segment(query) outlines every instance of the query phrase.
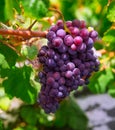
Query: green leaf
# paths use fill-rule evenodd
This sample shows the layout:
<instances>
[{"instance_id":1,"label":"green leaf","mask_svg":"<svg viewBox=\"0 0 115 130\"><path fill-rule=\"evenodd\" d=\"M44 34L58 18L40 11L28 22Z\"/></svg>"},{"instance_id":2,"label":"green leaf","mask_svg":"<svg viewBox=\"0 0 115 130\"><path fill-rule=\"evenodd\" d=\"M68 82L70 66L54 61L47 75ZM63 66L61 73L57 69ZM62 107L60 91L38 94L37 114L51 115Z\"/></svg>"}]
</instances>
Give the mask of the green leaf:
<instances>
[{"instance_id":1,"label":"green leaf","mask_svg":"<svg viewBox=\"0 0 115 130\"><path fill-rule=\"evenodd\" d=\"M25 1L27 0L21 0L23 6L26 14L33 17L38 18L40 18L46 16L46 14L48 10L47 11L48 3L47 5L45 4L50 2L47 0L43 1L45 0L31 0Z\"/></svg>"},{"instance_id":2,"label":"green leaf","mask_svg":"<svg viewBox=\"0 0 115 130\"><path fill-rule=\"evenodd\" d=\"M62 13L64 16L65 20L71 20L75 19L75 14L76 8L77 2L78 4L77 0L63 0L59 3L61 4L61 9Z\"/></svg>"},{"instance_id":3,"label":"green leaf","mask_svg":"<svg viewBox=\"0 0 115 130\"><path fill-rule=\"evenodd\" d=\"M115 82L111 82L111 84L109 84L108 92L111 96L115 98Z\"/></svg>"},{"instance_id":4,"label":"green leaf","mask_svg":"<svg viewBox=\"0 0 115 130\"><path fill-rule=\"evenodd\" d=\"M13 20L14 18L14 9L18 11L20 14L21 10L20 7L19 0L0 0L0 9L1 7L0 16L0 21L4 22L9 20Z\"/></svg>"},{"instance_id":5,"label":"green leaf","mask_svg":"<svg viewBox=\"0 0 115 130\"><path fill-rule=\"evenodd\" d=\"M110 64L112 68L115 68L115 57L110 60Z\"/></svg>"},{"instance_id":6,"label":"green leaf","mask_svg":"<svg viewBox=\"0 0 115 130\"><path fill-rule=\"evenodd\" d=\"M4 130L3 126L3 122L0 118L0 130Z\"/></svg>"},{"instance_id":7,"label":"green leaf","mask_svg":"<svg viewBox=\"0 0 115 130\"><path fill-rule=\"evenodd\" d=\"M31 85L30 81L30 77L32 72L32 68L27 66L23 66L25 67L19 68L15 67L11 69L10 68L7 72L7 78L3 81L3 85L5 88L5 92L12 98L16 96L18 98L19 98L28 103L31 103L32 104L36 102L37 94L37 89Z\"/></svg>"},{"instance_id":8,"label":"green leaf","mask_svg":"<svg viewBox=\"0 0 115 130\"><path fill-rule=\"evenodd\" d=\"M18 57L18 56L15 51L10 48L7 46L1 43L0 44L0 53L4 55L5 59L10 67L15 65L16 61Z\"/></svg>"},{"instance_id":9,"label":"green leaf","mask_svg":"<svg viewBox=\"0 0 115 130\"><path fill-rule=\"evenodd\" d=\"M87 126L88 121L85 115L78 105L77 104L72 98L70 98L62 102L60 107L58 111L57 110L55 117L56 115L55 119L54 124L56 127L61 127L68 126L73 129L76 130L79 128L79 130L84 130L88 127Z\"/></svg>"},{"instance_id":10,"label":"green leaf","mask_svg":"<svg viewBox=\"0 0 115 130\"><path fill-rule=\"evenodd\" d=\"M115 22L115 1L114 1L112 2L111 2L108 8L107 18L112 22Z\"/></svg>"},{"instance_id":11,"label":"green leaf","mask_svg":"<svg viewBox=\"0 0 115 130\"><path fill-rule=\"evenodd\" d=\"M108 47L109 50L115 50L115 30L113 29L109 30L104 34L103 40L108 43L109 46Z\"/></svg>"},{"instance_id":12,"label":"green leaf","mask_svg":"<svg viewBox=\"0 0 115 130\"><path fill-rule=\"evenodd\" d=\"M1 9L0 14L0 21L4 22L5 20L4 10L5 6L5 1L4 0L0 0L0 11Z\"/></svg>"},{"instance_id":13,"label":"green leaf","mask_svg":"<svg viewBox=\"0 0 115 130\"><path fill-rule=\"evenodd\" d=\"M114 38L115 34L115 30L114 29L110 29L112 30L107 30L109 31L105 32L103 39L105 42L109 42L110 43L115 41L115 36Z\"/></svg>"},{"instance_id":14,"label":"green leaf","mask_svg":"<svg viewBox=\"0 0 115 130\"><path fill-rule=\"evenodd\" d=\"M38 50L36 46L34 45L33 44L30 48L28 45L27 50L27 57L30 59L34 59L37 55L38 54Z\"/></svg>"},{"instance_id":15,"label":"green leaf","mask_svg":"<svg viewBox=\"0 0 115 130\"><path fill-rule=\"evenodd\" d=\"M39 113L39 109L35 109L34 107L30 106L24 106L26 107L22 107L21 112L20 110L21 116L27 123L32 125L36 125L37 121L37 113Z\"/></svg>"},{"instance_id":16,"label":"green leaf","mask_svg":"<svg viewBox=\"0 0 115 130\"><path fill-rule=\"evenodd\" d=\"M5 13L5 18L6 20L13 19L13 0L5 0L5 9L4 7Z\"/></svg>"},{"instance_id":17,"label":"green leaf","mask_svg":"<svg viewBox=\"0 0 115 130\"><path fill-rule=\"evenodd\" d=\"M89 86L88 86L91 91L95 93L104 93L107 89L108 84L114 79L114 76L111 69L105 69L107 70L100 71L93 75L93 77L91 78Z\"/></svg>"},{"instance_id":18,"label":"green leaf","mask_svg":"<svg viewBox=\"0 0 115 130\"><path fill-rule=\"evenodd\" d=\"M0 70L3 69L9 68L9 66L6 60L5 59L4 55L2 54L0 54Z\"/></svg>"},{"instance_id":19,"label":"green leaf","mask_svg":"<svg viewBox=\"0 0 115 130\"><path fill-rule=\"evenodd\" d=\"M102 7L106 6L108 2L108 0L98 0ZM97 2L97 1L96 0L96 2Z\"/></svg>"}]
</instances>

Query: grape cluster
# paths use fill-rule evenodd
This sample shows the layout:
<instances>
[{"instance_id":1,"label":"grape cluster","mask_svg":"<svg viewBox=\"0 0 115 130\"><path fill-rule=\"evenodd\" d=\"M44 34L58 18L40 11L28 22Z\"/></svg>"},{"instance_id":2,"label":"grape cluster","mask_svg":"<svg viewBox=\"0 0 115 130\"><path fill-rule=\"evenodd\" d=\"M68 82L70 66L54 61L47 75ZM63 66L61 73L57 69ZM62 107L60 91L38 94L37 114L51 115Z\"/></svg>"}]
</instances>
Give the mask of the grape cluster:
<instances>
[{"instance_id":1,"label":"grape cluster","mask_svg":"<svg viewBox=\"0 0 115 130\"><path fill-rule=\"evenodd\" d=\"M86 29L86 23L83 21L78 20L68 21L65 23L67 28L66 30L64 24L62 20L58 20L57 23L50 28L48 33L46 37L47 37L48 41L47 45L42 46L40 50L38 55L39 61L43 66L43 70L39 73L39 77L41 85L41 90L38 97L38 101L39 103L46 113L55 112L59 106L60 101L61 101L66 97L67 97L72 90L76 90L79 86L83 86L88 84L89 82L89 78L94 71L98 71L99 67L99 62L96 55L95 50L93 46L95 41L98 37L98 33L90 27Z\"/></svg>"}]
</instances>

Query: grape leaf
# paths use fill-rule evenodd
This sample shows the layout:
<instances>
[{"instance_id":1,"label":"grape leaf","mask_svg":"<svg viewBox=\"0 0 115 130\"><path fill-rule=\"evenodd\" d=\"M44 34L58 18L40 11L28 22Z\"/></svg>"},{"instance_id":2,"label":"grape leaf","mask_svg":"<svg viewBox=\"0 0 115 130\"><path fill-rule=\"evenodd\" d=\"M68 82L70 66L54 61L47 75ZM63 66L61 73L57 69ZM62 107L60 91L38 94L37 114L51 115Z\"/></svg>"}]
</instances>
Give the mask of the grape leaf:
<instances>
[{"instance_id":1,"label":"grape leaf","mask_svg":"<svg viewBox=\"0 0 115 130\"><path fill-rule=\"evenodd\" d=\"M50 2L47 0L43 1L45 0L27 0L29 1L23 0L19 0L21 1L24 8L26 14L33 17L38 18L44 17L46 14L48 10L47 9L48 3L47 5L45 4Z\"/></svg>"},{"instance_id":2,"label":"grape leaf","mask_svg":"<svg viewBox=\"0 0 115 130\"><path fill-rule=\"evenodd\" d=\"M4 55L5 59L10 67L14 65L15 65L16 61L18 57L18 56L15 51L10 48L7 46L1 43L0 44L0 53Z\"/></svg>"},{"instance_id":3,"label":"grape leaf","mask_svg":"<svg viewBox=\"0 0 115 130\"><path fill-rule=\"evenodd\" d=\"M114 1L112 2L111 2L108 8L107 18L112 22L115 22L115 1Z\"/></svg>"},{"instance_id":4,"label":"grape leaf","mask_svg":"<svg viewBox=\"0 0 115 130\"><path fill-rule=\"evenodd\" d=\"M5 1L4 0L0 0L0 10L1 8L0 15L0 21L4 22L5 20L4 9L5 5Z\"/></svg>"},{"instance_id":5,"label":"grape leaf","mask_svg":"<svg viewBox=\"0 0 115 130\"><path fill-rule=\"evenodd\" d=\"M20 14L21 10L19 5L19 1L17 0L0 0L0 10L1 8L0 15L0 21L4 22L9 20L13 20L14 18L14 9L15 7L15 11L16 9Z\"/></svg>"},{"instance_id":6,"label":"grape leaf","mask_svg":"<svg viewBox=\"0 0 115 130\"><path fill-rule=\"evenodd\" d=\"M21 117L29 124L34 125L36 125L37 121L37 113L39 113L39 109L35 108L34 108L31 106L24 106L23 108L22 106L20 113L21 113Z\"/></svg>"},{"instance_id":7,"label":"grape leaf","mask_svg":"<svg viewBox=\"0 0 115 130\"><path fill-rule=\"evenodd\" d=\"M95 93L104 93L107 89L108 84L114 79L114 77L111 69L110 68L102 71L100 71L93 75L93 76L90 81L90 84L88 86L91 91Z\"/></svg>"},{"instance_id":8,"label":"grape leaf","mask_svg":"<svg viewBox=\"0 0 115 130\"><path fill-rule=\"evenodd\" d=\"M108 47L109 50L115 50L115 30L114 29L110 29L112 30L107 30L109 31L105 32L103 39L104 41L108 43L109 46Z\"/></svg>"},{"instance_id":9,"label":"grape leaf","mask_svg":"<svg viewBox=\"0 0 115 130\"><path fill-rule=\"evenodd\" d=\"M37 55L38 51L36 46L34 45L33 44L30 48L28 45L27 50L28 55L27 53L27 55L29 59L34 59Z\"/></svg>"},{"instance_id":10,"label":"grape leaf","mask_svg":"<svg viewBox=\"0 0 115 130\"><path fill-rule=\"evenodd\" d=\"M108 88L108 92L111 96L115 98L115 82L111 82Z\"/></svg>"},{"instance_id":11,"label":"grape leaf","mask_svg":"<svg viewBox=\"0 0 115 130\"><path fill-rule=\"evenodd\" d=\"M4 69L9 68L9 66L6 60L5 59L4 55L0 54L0 69Z\"/></svg>"},{"instance_id":12,"label":"grape leaf","mask_svg":"<svg viewBox=\"0 0 115 130\"><path fill-rule=\"evenodd\" d=\"M12 99L15 95L17 98L21 98L24 101L28 103L34 103L36 99L37 95L37 89L31 85L30 81L30 77L32 72L32 68L27 66L25 66L21 68L14 67L8 70L7 74L7 78L3 81L3 86L5 87L5 91Z\"/></svg>"},{"instance_id":13,"label":"grape leaf","mask_svg":"<svg viewBox=\"0 0 115 130\"><path fill-rule=\"evenodd\" d=\"M56 113L55 122L54 120L54 125L57 127L61 127L68 126L73 129L75 130L79 128L79 130L85 130L87 126L87 121L88 121L85 115L78 105L77 104L72 98L69 98L69 99L62 102L60 107ZM85 125L82 125L83 124Z\"/></svg>"},{"instance_id":14,"label":"grape leaf","mask_svg":"<svg viewBox=\"0 0 115 130\"><path fill-rule=\"evenodd\" d=\"M76 9L76 6L74 6L78 3L77 2L76 0L63 0L60 2L61 6L61 10L64 16L65 20L71 20L75 19L75 13L74 13Z\"/></svg>"}]
</instances>

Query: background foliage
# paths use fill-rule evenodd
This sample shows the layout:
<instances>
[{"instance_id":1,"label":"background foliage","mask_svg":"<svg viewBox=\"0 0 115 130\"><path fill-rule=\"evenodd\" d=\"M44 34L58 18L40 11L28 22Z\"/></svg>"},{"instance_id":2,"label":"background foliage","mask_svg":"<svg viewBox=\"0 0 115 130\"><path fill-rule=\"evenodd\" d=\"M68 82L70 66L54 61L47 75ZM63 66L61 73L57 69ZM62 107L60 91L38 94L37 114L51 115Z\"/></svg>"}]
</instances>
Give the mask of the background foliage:
<instances>
[{"instance_id":1,"label":"background foliage","mask_svg":"<svg viewBox=\"0 0 115 130\"><path fill-rule=\"evenodd\" d=\"M0 110L3 114L0 115L0 130L4 129L9 130L9 129L16 130L30 130L55 129L64 129L83 130L87 129L87 123L88 121L86 117L74 100L73 96L68 97L65 101L63 101L60 108L56 114L46 115L40 107L36 103L38 93L40 89L40 85L38 82L38 78L37 74L39 70L40 66L37 62L37 56L38 50L42 44L46 43L46 39L34 38L28 39L24 41L20 41L20 37L6 36L0 35ZM56 22L56 20L61 18L57 12L49 10L49 8L55 8L61 11L66 21L67 20L72 20L76 18L81 20L85 20L88 26L92 26L98 31L99 35L99 40L95 44L95 46L98 51L100 58L101 66L100 71L96 73L91 77L89 86L88 87L91 92L96 93L103 93L108 92L111 96L115 97L115 0L91 0L87 1L83 0L77 1L79 0L27 0L0 0L0 9L1 7L0 16L0 29L27 29L35 20L37 21L32 28L32 30L48 30L51 24ZM17 102L16 107L12 104ZM4 114L7 114L6 118L5 119Z\"/></svg>"}]
</instances>

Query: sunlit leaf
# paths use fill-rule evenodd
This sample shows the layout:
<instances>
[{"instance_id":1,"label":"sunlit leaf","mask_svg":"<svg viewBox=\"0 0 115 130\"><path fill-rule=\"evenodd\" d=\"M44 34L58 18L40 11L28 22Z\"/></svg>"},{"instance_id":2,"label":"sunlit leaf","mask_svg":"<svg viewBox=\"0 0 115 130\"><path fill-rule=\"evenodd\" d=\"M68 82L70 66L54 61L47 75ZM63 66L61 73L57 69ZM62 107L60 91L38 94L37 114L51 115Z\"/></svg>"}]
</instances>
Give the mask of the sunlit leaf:
<instances>
[{"instance_id":1,"label":"sunlit leaf","mask_svg":"<svg viewBox=\"0 0 115 130\"><path fill-rule=\"evenodd\" d=\"M36 18L40 18L46 15L47 11L47 9L48 3L47 5L45 4L50 2L47 0L45 0L45 3L44 0L31 0L25 1L27 0L21 0L23 6L26 14L32 16Z\"/></svg>"},{"instance_id":2,"label":"sunlit leaf","mask_svg":"<svg viewBox=\"0 0 115 130\"><path fill-rule=\"evenodd\" d=\"M114 76L111 69L105 69L107 70L100 71L94 74L90 81L90 84L88 86L91 91L95 93L102 93L106 92L107 88L107 87L112 80L113 82Z\"/></svg>"},{"instance_id":3,"label":"sunlit leaf","mask_svg":"<svg viewBox=\"0 0 115 130\"><path fill-rule=\"evenodd\" d=\"M108 43L109 46L107 48L110 50L115 50L115 30L113 29L111 29L107 31L104 35L103 40L107 43Z\"/></svg>"},{"instance_id":4,"label":"sunlit leaf","mask_svg":"<svg viewBox=\"0 0 115 130\"><path fill-rule=\"evenodd\" d=\"M112 2L111 2L108 8L107 18L112 22L115 22L115 1L114 1Z\"/></svg>"},{"instance_id":5,"label":"sunlit leaf","mask_svg":"<svg viewBox=\"0 0 115 130\"><path fill-rule=\"evenodd\" d=\"M38 51L36 46L32 45L31 47L27 47L27 54L28 52L27 57L30 59L34 59L37 55Z\"/></svg>"}]
</instances>

